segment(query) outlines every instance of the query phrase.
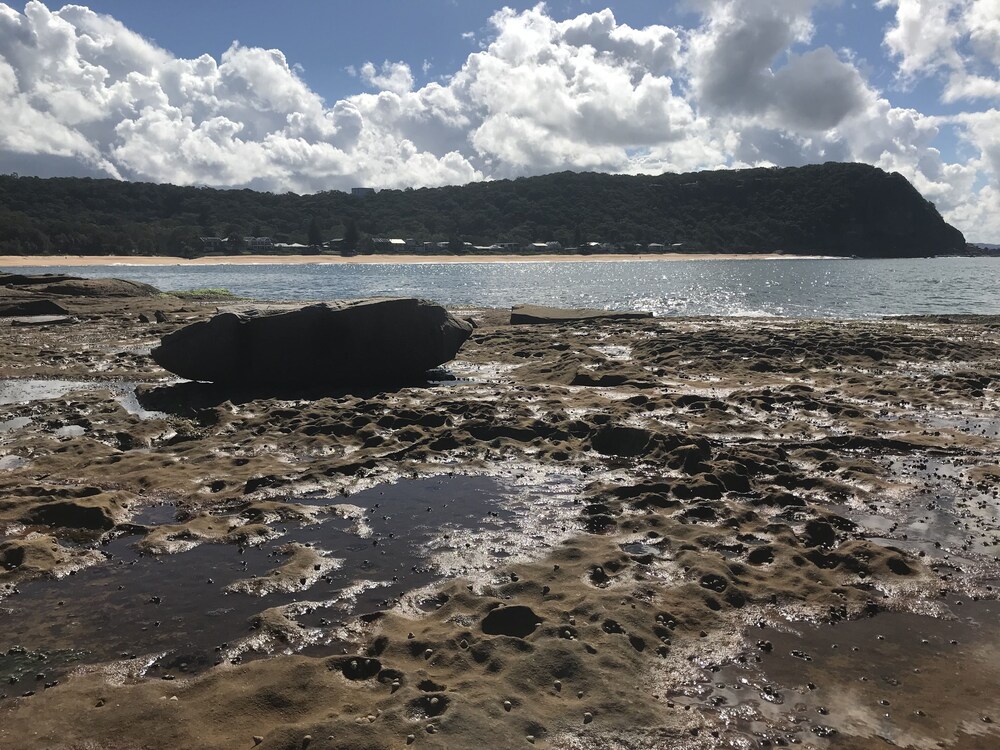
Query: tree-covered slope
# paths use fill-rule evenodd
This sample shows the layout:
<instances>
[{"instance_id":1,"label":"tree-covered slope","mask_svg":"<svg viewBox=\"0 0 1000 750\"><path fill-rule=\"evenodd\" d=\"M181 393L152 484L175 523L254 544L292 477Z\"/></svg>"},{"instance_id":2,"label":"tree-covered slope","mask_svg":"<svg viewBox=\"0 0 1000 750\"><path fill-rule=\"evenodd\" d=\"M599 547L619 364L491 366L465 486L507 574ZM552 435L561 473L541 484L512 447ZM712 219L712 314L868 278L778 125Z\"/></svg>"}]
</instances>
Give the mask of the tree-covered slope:
<instances>
[{"instance_id":1,"label":"tree-covered slope","mask_svg":"<svg viewBox=\"0 0 1000 750\"><path fill-rule=\"evenodd\" d=\"M585 242L675 245L691 250L875 256L916 256L965 251L965 240L901 175L858 164L831 163L795 168L764 168L647 176L563 173L450 187L382 191L362 198L335 191L304 196L74 178L0 177L0 253L189 254L200 252L198 236L265 235L279 242L308 242L311 226L327 238L340 237L352 221L364 236L411 238L418 241L465 241L479 244L557 241L570 248Z\"/></svg>"}]
</instances>

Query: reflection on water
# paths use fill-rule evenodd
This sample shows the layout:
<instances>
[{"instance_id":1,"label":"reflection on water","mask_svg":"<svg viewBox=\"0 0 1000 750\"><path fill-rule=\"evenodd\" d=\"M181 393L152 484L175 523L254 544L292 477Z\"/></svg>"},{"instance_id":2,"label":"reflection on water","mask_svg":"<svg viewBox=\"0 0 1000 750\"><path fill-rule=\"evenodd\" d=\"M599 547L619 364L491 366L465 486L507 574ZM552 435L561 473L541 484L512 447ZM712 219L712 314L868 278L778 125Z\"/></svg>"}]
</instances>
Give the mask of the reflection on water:
<instances>
[{"instance_id":1,"label":"reflection on water","mask_svg":"<svg viewBox=\"0 0 1000 750\"><path fill-rule=\"evenodd\" d=\"M383 295L424 297L450 306L508 307L519 302L574 307L649 309L660 315L839 317L857 318L904 314L1000 313L1000 258L947 258L883 260L819 260L790 258L781 260L599 261L449 264L435 263L410 264L135 266L124 265L17 269L25 273L59 272L88 277L118 277L148 283L169 291L224 287L241 296L275 300L339 299Z\"/></svg>"},{"instance_id":2,"label":"reflection on water","mask_svg":"<svg viewBox=\"0 0 1000 750\"><path fill-rule=\"evenodd\" d=\"M296 502L317 506L321 511L344 501L360 508L365 522L322 512L316 523L271 519L273 537L254 545L204 543L177 554L145 555L134 546L139 537L134 532L109 539L101 546L106 562L57 581L40 580L20 585L18 594L0 602L4 625L0 632L0 680L17 679L37 671L53 677L75 661L96 662L156 654L160 665L185 665L182 671L193 672L244 651L239 642L252 634L253 618L267 608L302 605L293 614L311 645L307 652L328 652L339 647L337 625L353 615L386 609L402 596L453 575L450 552L485 574L524 546L545 547L524 526L560 501L572 512L572 503L535 485L529 491L489 477L450 476L403 480L345 498L320 495L295 498ZM236 581L264 575L284 562L283 546L291 542L310 546L342 562L308 586L293 592L278 590L257 597L229 588ZM179 509L169 504L148 507L137 515L127 533L174 522Z\"/></svg>"}]
</instances>

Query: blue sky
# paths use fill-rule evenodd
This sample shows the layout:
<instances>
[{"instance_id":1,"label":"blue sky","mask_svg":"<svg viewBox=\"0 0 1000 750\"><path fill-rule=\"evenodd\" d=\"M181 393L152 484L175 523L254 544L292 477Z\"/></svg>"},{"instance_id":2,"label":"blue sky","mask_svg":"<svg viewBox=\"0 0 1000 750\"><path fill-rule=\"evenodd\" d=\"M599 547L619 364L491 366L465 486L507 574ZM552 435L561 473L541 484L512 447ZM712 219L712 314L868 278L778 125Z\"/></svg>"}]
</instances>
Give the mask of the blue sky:
<instances>
[{"instance_id":1,"label":"blue sky","mask_svg":"<svg viewBox=\"0 0 1000 750\"><path fill-rule=\"evenodd\" d=\"M905 175L972 239L1000 241L1000 118L1000 23L991 0L691 0L675 3L646 0L491 3L450 0L339 2L149 2L94 0L85 6L23 1L0 5L0 94L11 114L0 126L0 170L42 174L89 174L129 179L302 192L369 184L380 187L461 183L568 169L648 173L835 160L864 161Z\"/></svg>"},{"instance_id":2,"label":"blue sky","mask_svg":"<svg viewBox=\"0 0 1000 750\"><path fill-rule=\"evenodd\" d=\"M270 0L241 0L238 13L229 3L176 1L159 3L130 0L99 0L85 4L97 12L108 14L180 57L196 57L205 52L218 57L236 40L246 45L282 49L292 63L302 66L304 79L329 102L358 92L358 81L347 70L370 60L403 60L414 70L419 84L453 72L492 32L488 19L502 6L526 11L538 2L460 2L456 0L369 0L351 3L292 0L280 4ZM892 21L891 8L878 9L872 3L833 3L818 10L816 42L836 47L850 46L876 67L882 86L891 86L893 66L887 63L882 46L883 29ZM547 2L550 15L561 20L609 6L619 22L635 27L659 24L682 26L698 21L691 4L650 0L628 0L611 3L579 2ZM895 91L902 105L935 108L934 86L921 86L915 92ZM424 75L420 68L426 60L434 66ZM45 2L51 9L58 9L63 3ZM472 32L474 39L462 37Z\"/></svg>"},{"instance_id":3,"label":"blue sky","mask_svg":"<svg viewBox=\"0 0 1000 750\"><path fill-rule=\"evenodd\" d=\"M367 61L401 60L409 64L419 84L454 72L490 33L488 21L494 12L504 6L522 10L534 7L538 2L460 2L456 0L371 0L360 2L241 0L238 13L230 3L173 1L159 3L130 0L103 0L86 4L93 10L111 15L180 57L196 57L204 52L219 56L236 40L246 45L282 49L292 63L303 67L303 78L330 103L359 91L358 79L347 72L350 67L358 68ZM634 26L673 22L692 15L678 4L642 0L614 3L615 18ZM551 15L565 19L598 6L588 2L550 2ZM424 75L421 68L426 60L434 66ZM63 3L46 2L49 7L57 10ZM462 37L472 32L474 39Z\"/></svg>"},{"instance_id":4,"label":"blue sky","mask_svg":"<svg viewBox=\"0 0 1000 750\"><path fill-rule=\"evenodd\" d=\"M368 0L362 3L301 1L241 0L237 13L229 3L176 1L159 3L130 0L99 0L85 4L95 11L108 14L180 57L196 57L205 52L218 57L236 40L248 46L282 49L292 63L302 67L304 79L329 102L357 93L358 81L347 70L370 60L403 60L415 71L418 84L452 73L492 32L488 21L495 11L504 6L522 10L533 8L538 2L460 2L456 0ZM872 83L888 89L899 106L912 106L927 112L946 112L949 108L938 104L935 84L926 81L911 89L893 85L894 66L886 57L882 44L885 29L893 20L892 8L866 3L831 3L816 12L817 30L814 42L838 48L848 46L873 67ZM550 15L563 20L585 12L610 6L619 22L635 27L659 24L682 27L698 21L691 4L648 0L629 0L611 3L577 2L548 2ZM420 68L426 60L434 66L425 75ZM52 10L64 4L45 2ZM472 32L474 39L462 37Z\"/></svg>"}]
</instances>

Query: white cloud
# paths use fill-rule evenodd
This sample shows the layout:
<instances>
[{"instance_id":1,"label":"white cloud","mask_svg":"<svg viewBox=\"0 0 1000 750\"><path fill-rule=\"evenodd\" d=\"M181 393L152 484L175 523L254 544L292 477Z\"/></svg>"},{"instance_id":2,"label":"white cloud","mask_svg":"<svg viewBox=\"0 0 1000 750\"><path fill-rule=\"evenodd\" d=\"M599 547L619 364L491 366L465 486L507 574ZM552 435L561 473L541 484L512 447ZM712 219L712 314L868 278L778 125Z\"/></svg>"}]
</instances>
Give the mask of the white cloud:
<instances>
[{"instance_id":1,"label":"white cloud","mask_svg":"<svg viewBox=\"0 0 1000 750\"><path fill-rule=\"evenodd\" d=\"M358 183L392 186L449 184L481 179L483 175L451 147L430 154L378 121L379 108L367 112L363 101L343 100L328 107L304 82L282 52L233 44L217 61L207 54L194 59L177 59L110 18L76 5L54 12L32 0L22 14L0 3L0 98L5 116L0 119L0 164L24 166L26 154L75 160L86 168L69 171L179 183L253 187L304 192L351 186ZM401 63L387 63L377 70L370 63L361 69L362 78L392 96L408 93L414 83L409 68Z\"/></svg>"},{"instance_id":2,"label":"white cloud","mask_svg":"<svg viewBox=\"0 0 1000 750\"><path fill-rule=\"evenodd\" d=\"M638 30L617 23L610 11L582 15L564 22L554 21L541 6L520 14L505 8L490 19L497 36L482 52L471 55L449 84L455 95L478 120L471 130L470 140L475 152L497 177L572 168L629 171L629 150L679 140L695 117L690 107L674 90L674 83L668 72L675 68L679 36L671 29L659 26Z\"/></svg>"},{"instance_id":3,"label":"white cloud","mask_svg":"<svg viewBox=\"0 0 1000 750\"><path fill-rule=\"evenodd\" d=\"M940 97L946 102L969 100L1000 100L1000 0L878 0L881 7L895 8L894 21L884 36L884 44L898 62L900 79L906 86L921 78L940 75L946 80Z\"/></svg>"},{"instance_id":4,"label":"white cloud","mask_svg":"<svg viewBox=\"0 0 1000 750\"><path fill-rule=\"evenodd\" d=\"M406 93L413 88L414 80L409 66L402 62L393 62L385 61L378 70L372 62L365 62L360 71L362 78L371 85L379 89L394 92L398 94Z\"/></svg>"},{"instance_id":5,"label":"white cloud","mask_svg":"<svg viewBox=\"0 0 1000 750\"><path fill-rule=\"evenodd\" d=\"M655 173L764 164L789 165L828 160L857 160L901 172L973 239L1000 239L1000 114L994 109L942 118L895 106L870 83L868 64L850 52L815 44L814 11L819 0L706 0L698 5L702 17L692 28L629 27L605 9L559 20L543 5L521 12L503 8L490 19L490 33L477 34L478 46L457 69L419 88L407 63L362 61L348 69L368 91L327 103L304 82L301 69L280 52L234 44L219 57L177 58L112 19L76 5L54 12L34 0L20 12L0 2L0 168L51 174L103 174L131 179L305 192L365 184L386 187L452 184L568 169ZM940 77L942 97L954 101L987 100L1000 95L1000 0L881 0L896 13L884 40L904 84L926 77ZM956 131L969 158L950 163L937 147L943 128Z\"/></svg>"},{"instance_id":6,"label":"white cloud","mask_svg":"<svg viewBox=\"0 0 1000 750\"><path fill-rule=\"evenodd\" d=\"M955 17L967 0L879 0L879 7L896 7L894 25L886 31L884 42L887 48L900 59L899 72L904 79L909 79L941 70L961 67L961 58L954 47L962 32Z\"/></svg>"}]
</instances>

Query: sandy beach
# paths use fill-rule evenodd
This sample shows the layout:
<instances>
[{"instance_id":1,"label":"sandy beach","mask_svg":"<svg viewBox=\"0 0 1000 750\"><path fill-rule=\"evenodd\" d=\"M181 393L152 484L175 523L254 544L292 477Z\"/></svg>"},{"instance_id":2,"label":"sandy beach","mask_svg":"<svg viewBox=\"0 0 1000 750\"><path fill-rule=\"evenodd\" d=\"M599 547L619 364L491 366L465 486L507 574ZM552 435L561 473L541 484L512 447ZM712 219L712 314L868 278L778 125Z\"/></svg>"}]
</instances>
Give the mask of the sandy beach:
<instances>
[{"instance_id":1,"label":"sandy beach","mask_svg":"<svg viewBox=\"0 0 1000 750\"><path fill-rule=\"evenodd\" d=\"M219 303L125 289L85 282L31 290L0 287L0 304L48 298L68 314L40 324L0 320L0 748L263 748L267 750L398 748L760 748L773 746L995 748L1000 741L998 468L1000 351L995 318L964 316L873 321L655 318L511 325L509 310L461 310L477 327L443 374L399 388L259 390L179 382L149 357L162 336L213 315Z\"/></svg>"},{"instance_id":2,"label":"sandy beach","mask_svg":"<svg viewBox=\"0 0 1000 750\"><path fill-rule=\"evenodd\" d=\"M116 265L192 265L341 264L378 264L483 263L645 261L745 260L814 259L825 256L795 256L775 254L707 254L660 253L654 254L532 255L444 255L434 256L401 254L359 255L347 257L336 255L261 255L217 256L190 259L155 256L90 256L68 255L32 256L0 256L0 267L13 268L30 266L38 267Z\"/></svg>"}]
</instances>

